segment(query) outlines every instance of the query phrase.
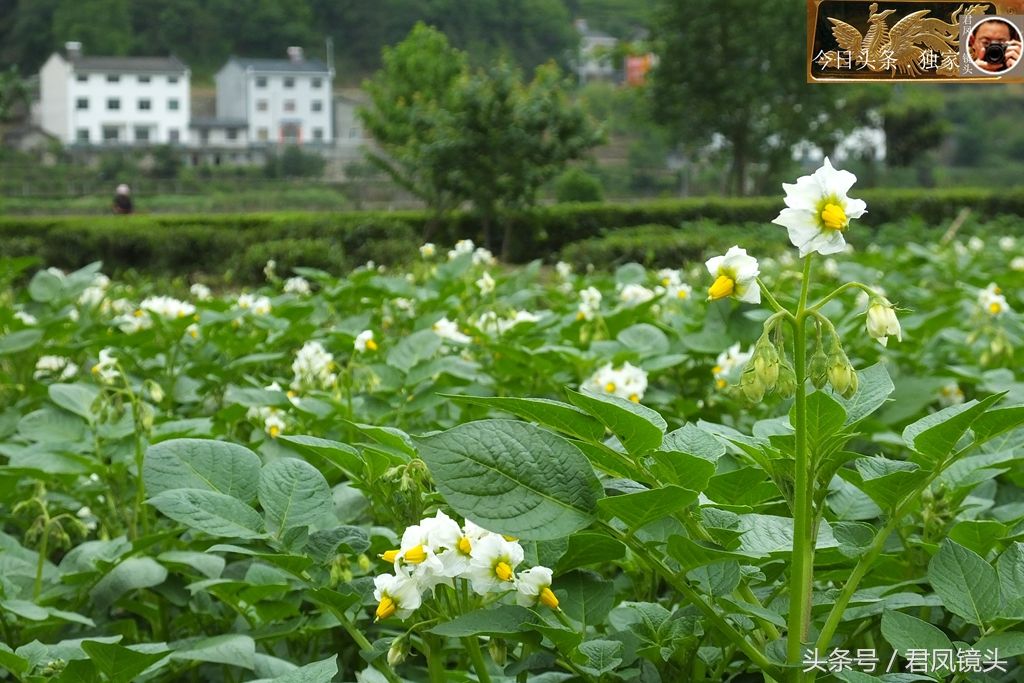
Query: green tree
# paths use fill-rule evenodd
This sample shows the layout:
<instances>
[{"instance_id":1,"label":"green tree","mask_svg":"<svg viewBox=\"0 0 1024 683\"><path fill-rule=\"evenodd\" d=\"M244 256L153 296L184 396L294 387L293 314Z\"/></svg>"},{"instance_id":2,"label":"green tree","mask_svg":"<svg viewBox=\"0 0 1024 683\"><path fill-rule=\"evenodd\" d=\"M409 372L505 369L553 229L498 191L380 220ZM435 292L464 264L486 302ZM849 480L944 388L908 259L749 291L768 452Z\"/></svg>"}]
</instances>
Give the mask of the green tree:
<instances>
[{"instance_id":1,"label":"green tree","mask_svg":"<svg viewBox=\"0 0 1024 683\"><path fill-rule=\"evenodd\" d=\"M661 0L653 30L660 62L653 74L653 90L656 115L674 130L683 148L706 148L716 136L721 138L731 159L729 185L732 193L741 194L747 190L747 172L756 163L767 174L776 174L780 167L790 162L792 145L802 140L831 141L858 124L833 87L805 83L805 6L791 0L764 0L754 8L745 0L692 0L683 4L674 0Z\"/></svg>"},{"instance_id":2,"label":"green tree","mask_svg":"<svg viewBox=\"0 0 1024 683\"><path fill-rule=\"evenodd\" d=\"M52 19L53 35L60 45L67 41L79 41L83 43L83 49L86 53L96 55L125 55L130 52L133 42L129 0L60 0Z\"/></svg>"},{"instance_id":3,"label":"green tree","mask_svg":"<svg viewBox=\"0 0 1024 683\"><path fill-rule=\"evenodd\" d=\"M5 71L0 73L0 122L5 122L17 117L21 114L27 113L29 101L29 94L27 85L18 73L16 67L12 65Z\"/></svg>"}]
</instances>

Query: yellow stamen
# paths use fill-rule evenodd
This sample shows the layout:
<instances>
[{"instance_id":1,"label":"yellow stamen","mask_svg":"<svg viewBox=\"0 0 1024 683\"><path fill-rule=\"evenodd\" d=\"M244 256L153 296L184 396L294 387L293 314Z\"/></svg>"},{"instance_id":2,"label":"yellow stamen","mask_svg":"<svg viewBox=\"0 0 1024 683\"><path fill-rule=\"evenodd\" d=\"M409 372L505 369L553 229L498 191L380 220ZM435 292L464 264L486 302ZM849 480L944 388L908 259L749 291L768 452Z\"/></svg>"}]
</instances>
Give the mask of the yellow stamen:
<instances>
[{"instance_id":1,"label":"yellow stamen","mask_svg":"<svg viewBox=\"0 0 1024 683\"><path fill-rule=\"evenodd\" d=\"M97 374L97 375L101 372L101 368L98 364L93 366L91 370L93 374Z\"/></svg>"},{"instance_id":2,"label":"yellow stamen","mask_svg":"<svg viewBox=\"0 0 1024 683\"><path fill-rule=\"evenodd\" d=\"M718 277L709 289L709 300L717 300L732 295L735 290L735 281L726 275L719 275Z\"/></svg>"},{"instance_id":3,"label":"yellow stamen","mask_svg":"<svg viewBox=\"0 0 1024 683\"><path fill-rule=\"evenodd\" d=\"M368 339L366 342L366 348L371 351L375 351L378 349L378 345L376 343L373 339Z\"/></svg>"},{"instance_id":4,"label":"yellow stamen","mask_svg":"<svg viewBox=\"0 0 1024 683\"><path fill-rule=\"evenodd\" d=\"M513 542L517 542L519 539L516 537L508 535L502 535L503 539L510 543Z\"/></svg>"},{"instance_id":5,"label":"yellow stamen","mask_svg":"<svg viewBox=\"0 0 1024 683\"><path fill-rule=\"evenodd\" d=\"M687 290L681 288L681 289L678 290L677 295L678 299L685 299L689 296Z\"/></svg>"},{"instance_id":6,"label":"yellow stamen","mask_svg":"<svg viewBox=\"0 0 1024 683\"><path fill-rule=\"evenodd\" d=\"M179 311L177 315L178 318L182 318L186 316L186 313L183 311Z\"/></svg>"},{"instance_id":7,"label":"yellow stamen","mask_svg":"<svg viewBox=\"0 0 1024 683\"><path fill-rule=\"evenodd\" d=\"M397 558L400 551L396 549L386 551L382 554L378 557L386 562L394 563Z\"/></svg>"},{"instance_id":8,"label":"yellow stamen","mask_svg":"<svg viewBox=\"0 0 1024 683\"><path fill-rule=\"evenodd\" d=\"M281 432L281 428L276 425L272 425L268 431L269 435L273 438L277 438L277 437Z\"/></svg>"},{"instance_id":9,"label":"yellow stamen","mask_svg":"<svg viewBox=\"0 0 1024 683\"><path fill-rule=\"evenodd\" d=\"M142 317L145 313L140 309L136 309L133 315L138 318Z\"/></svg>"},{"instance_id":10,"label":"yellow stamen","mask_svg":"<svg viewBox=\"0 0 1024 683\"><path fill-rule=\"evenodd\" d=\"M579 311L576 316L576 321L581 321L585 319L585 314L581 311Z\"/></svg>"},{"instance_id":11,"label":"yellow stamen","mask_svg":"<svg viewBox=\"0 0 1024 683\"><path fill-rule=\"evenodd\" d=\"M389 595L384 595L381 600L376 610L375 617L375 621L388 618L396 612L397 606L394 600Z\"/></svg>"},{"instance_id":12,"label":"yellow stamen","mask_svg":"<svg viewBox=\"0 0 1024 683\"><path fill-rule=\"evenodd\" d=\"M992 302L989 306L990 313L994 315L998 315L1002 311L1002 307L1000 303L996 302Z\"/></svg>"},{"instance_id":13,"label":"yellow stamen","mask_svg":"<svg viewBox=\"0 0 1024 683\"><path fill-rule=\"evenodd\" d=\"M723 370L722 366L717 365L712 368L712 373L716 375L721 373Z\"/></svg>"},{"instance_id":14,"label":"yellow stamen","mask_svg":"<svg viewBox=\"0 0 1024 683\"><path fill-rule=\"evenodd\" d=\"M666 277L662 279L662 285L667 287L670 283L671 282L670 278Z\"/></svg>"},{"instance_id":15,"label":"yellow stamen","mask_svg":"<svg viewBox=\"0 0 1024 683\"><path fill-rule=\"evenodd\" d=\"M821 219L825 227L832 230L844 231L848 224L848 219L842 206L832 203L826 204L821 213Z\"/></svg>"},{"instance_id":16,"label":"yellow stamen","mask_svg":"<svg viewBox=\"0 0 1024 683\"><path fill-rule=\"evenodd\" d=\"M459 539L457 546L458 551L465 555L470 555L472 547L471 542L468 537L464 536Z\"/></svg>"},{"instance_id":17,"label":"yellow stamen","mask_svg":"<svg viewBox=\"0 0 1024 683\"><path fill-rule=\"evenodd\" d=\"M427 556L423 544L413 547L404 554L403 559L410 564L419 564L426 560Z\"/></svg>"},{"instance_id":18,"label":"yellow stamen","mask_svg":"<svg viewBox=\"0 0 1024 683\"><path fill-rule=\"evenodd\" d=\"M629 400L632 402L637 403L639 402L639 397L638 395L634 393L629 396Z\"/></svg>"},{"instance_id":19,"label":"yellow stamen","mask_svg":"<svg viewBox=\"0 0 1024 683\"><path fill-rule=\"evenodd\" d=\"M296 398L297 396L297 392L293 390L288 390L286 393L287 398L292 399Z\"/></svg>"},{"instance_id":20,"label":"yellow stamen","mask_svg":"<svg viewBox=\"0 0 1024 683\"><path fill-rule=\"evenodd\" d=\"M198 339L198 330L194 329L189 331L190 336L194 339Z\"/></svg>"},{"instance_id":21,"label":"yellow stamen","mask_svg":"<svg viewBox=\"0 0 1024 683\"><path fill-rule=\"evenodd\" d=\"M549 587L543 587L539 594L539 599L542 604L552 609L557 609L559 605L559 601Z\"/></svg>"},{"instance_id":22,"label":"yellow stamen","mask_svg":"<svg viewBox=\"0 0 1024 683\"><path fill-rule=\"evenodd\" d=\"M726 388L727 384L728 384L726 380L722 379L718 379L716 382L716 386L720 389Z\"/></svg>"},{"instance_id":23,"label":"yellow stamen","mask_svg":"<svg viewBox=\"0 0 1024 683\"><path fill-rule=\"evenodd\" d=\"M605 386L605 391L608 393L614 393L616 386L614 382L608 382Z\"/></svg>"},{"instance_id":24,"label":"yellow stamen","mask_svg":"<svg viewBox=\"0 0 1024 683\"><path fill-rule=\"evenodd\" d=\"M503 561L499 561L494 568L494 574L502 581L511 581L513 575L513 571L510 565Z\"/></svg>"}]
</instances>

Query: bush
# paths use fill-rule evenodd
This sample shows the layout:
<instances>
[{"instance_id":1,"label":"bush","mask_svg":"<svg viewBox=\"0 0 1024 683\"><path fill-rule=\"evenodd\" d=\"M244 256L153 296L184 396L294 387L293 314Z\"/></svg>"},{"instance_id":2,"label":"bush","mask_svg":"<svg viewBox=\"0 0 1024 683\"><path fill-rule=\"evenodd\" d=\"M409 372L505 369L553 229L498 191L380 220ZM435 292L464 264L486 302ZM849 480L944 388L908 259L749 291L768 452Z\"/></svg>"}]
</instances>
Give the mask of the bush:
<instances>
[{"instance_id":1,"label":"bush","mask_svg":"<svg viewBox=\"0 0 1024 683\"><path fill-rule=\"evenodd\" d=\"M272 259L276 262L276 271L283 276L289 276L295 267L310 267L322 269L336 276L342 275L349 265L346 261L343 248L340 243L324 239L297 238L293 239L274 240L253 244L237 257L234 263L234 277L241 282L257 282L265 277L263 270L267 262Z\"/></svg>"},{"instance_id":2,"label":"bush","mask_svg":"<svg viewBox=\"0 0 1024 683\"><path fill-rule=\"evenodd\" d=\"M555 180L555 190L556 198L559 203L584 202L601 202L604 198L603 186L598 178L579 168L570 168Z\"/></svg>"}]
</instances>

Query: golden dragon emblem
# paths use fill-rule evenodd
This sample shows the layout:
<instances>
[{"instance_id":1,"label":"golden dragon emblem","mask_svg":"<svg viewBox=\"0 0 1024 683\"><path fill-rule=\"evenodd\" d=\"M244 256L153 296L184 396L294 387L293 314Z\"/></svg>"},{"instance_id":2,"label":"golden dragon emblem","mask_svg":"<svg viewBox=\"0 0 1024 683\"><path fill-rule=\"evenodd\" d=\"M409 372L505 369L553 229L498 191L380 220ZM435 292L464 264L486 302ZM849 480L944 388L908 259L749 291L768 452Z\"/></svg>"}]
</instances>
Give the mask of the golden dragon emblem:
<instances>
[{"instance_id":1,"label":"golden dragon emblem","mask_svg":"<svg viewBox=\"0 0 1024 683\"><path fill-rule=\"evenodd\" d=\"M850 24L836 18L828 17L833 26L832 33L841 50L820 51L814 61L824 68L858 70L866 69L873 72L887 72L891 75L918 76L929 72L943 76L956 76L959 72L959 23L963 16L984 14L989 9L989 4L962 5L953 12L949 22L929 16L931 10L921 10L910 13L889 27L888 18L897 11L890 8L879 12L877 2L869 5L868 28L864 34Z\"/></svg>"}]
</instances>

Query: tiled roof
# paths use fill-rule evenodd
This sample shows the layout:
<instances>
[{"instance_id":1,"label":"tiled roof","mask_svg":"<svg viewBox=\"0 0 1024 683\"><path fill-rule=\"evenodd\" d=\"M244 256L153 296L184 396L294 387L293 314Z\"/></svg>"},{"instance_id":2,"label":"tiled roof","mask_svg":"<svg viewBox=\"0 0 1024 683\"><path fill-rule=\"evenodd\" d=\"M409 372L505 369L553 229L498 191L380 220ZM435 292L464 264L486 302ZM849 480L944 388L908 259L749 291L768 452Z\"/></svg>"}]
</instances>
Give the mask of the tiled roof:
<instances>
[{"instance_id":1,"label":"tiled roof","mask_svg":"<svg viewBox=\"0 0 1024 683\"><path fill-rule=\"evenodd\" d=\"M233 57L230 59L246 69L250 69L255 72L276 72L313 73L322 73L327 74L329 70L325 63L320 60L311 60L293 61L286 59L254 59Z\"/></svg>"},{"instance_id":2,"label":"tiled roof","mask_svg":"<svg viewBox=\"0 0 1024 683\"><path fill-rule=\"evenodd\" d=\"M167 73L180 74L185 72L188 68L181 60L174 56L166 57L118 57L84 56L69 59L77 72L127 72L150 73Z\"/></svg>"}]
</instances>

